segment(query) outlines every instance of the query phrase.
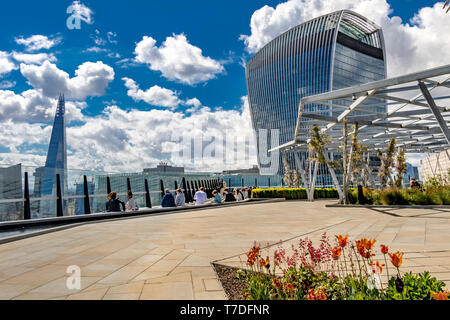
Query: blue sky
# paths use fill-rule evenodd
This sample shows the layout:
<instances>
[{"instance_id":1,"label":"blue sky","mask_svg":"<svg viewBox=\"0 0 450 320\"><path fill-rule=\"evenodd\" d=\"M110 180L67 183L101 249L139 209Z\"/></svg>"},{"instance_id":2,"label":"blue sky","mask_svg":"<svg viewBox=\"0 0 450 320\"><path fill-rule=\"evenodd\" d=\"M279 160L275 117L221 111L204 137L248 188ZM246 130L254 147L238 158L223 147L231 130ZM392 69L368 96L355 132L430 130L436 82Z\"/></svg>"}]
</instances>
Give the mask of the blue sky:
<instances>
[{"instance_id":1,"label":"blue sky","mask_svg":"<svg viewBox=\"0 0 450 320\"><path fill-rule=\"evenodd\" d=\"M410 51L392 41L400 32L405 37L416 38L417 29L425 34L435 32L434 15L442 15L434 6L437 1L397 0L339 0L332 3L322 0L262 1L258 0L198 1L122 1L84 0L79 3L90 10L90 23L82 22L80 30L69 30L66 25L68 7L73 1L61 0L57 1L10 1L3 3L0 15L0 89L0 95L8 96L12 103L0 102L0 120L9 130L3 129L0 145L0 163L20 162L37 165L44 163L55 105L56 90L63 79L70 103L68 130L70 167L83 167L87 169L103 169L114 168L121 164L129 170L148 166L168 157L164 150L171 142L155 138L179 130L193 132L197 125L204 129L211 123L234 123L236 135L247 135L252 126L247 125L245 72L243 64L263 42L308 18L346 7L359 11L382 26L387 33L392 74L408 69L413 64L429 65L424 52L412 47ZM194 56L196 70L189 72L189 63L183 63L183 55L167 54L160 50L167 39ZM36 34L54 42L49 48L31 49L29 39ZM259 30L250 26L264 12L275 20L273 27L269 23ZM123 159L116 161L117 154L127 153L140 157L143 152L147 155L135 165ZM122 124L134 117L137 127L156 131L144 134ZM105 150L101 150L108 141L117 145L117 153L105 156ZM107 124L116 129L103 137L104 130L94 134L94 127ZM284 9L292 7L292 14L284 20L276 15ZM430 7L421 16L421 21L409 22L424 7ZM171 119L180 118L179 126L166 131ZM444 45L434 44L446 53L448 40L444 40ZM142 41L144 36L154 38L154 45ZM22 108L23 115L12 116L15 108ZM141 59L134 51L142 44ZM87 80L97 76L95 88ZM77 78L76 70L81 67L83 76ZM30 58L37 59L40 53L39 62L30 62ZM159 51L148 58L150 50ZM155 55L162 56L161 60L155 61ZM239 38L246 34L248 42ZM204 167L214 167L214 163L210 163ZM235 162L231 167L243 165ZM96 73L88 78L94 68ZM270 11L265 11L264 6L270 7ZM252 40L256 47L251 47Z\"/></svg>"}]
</instances>

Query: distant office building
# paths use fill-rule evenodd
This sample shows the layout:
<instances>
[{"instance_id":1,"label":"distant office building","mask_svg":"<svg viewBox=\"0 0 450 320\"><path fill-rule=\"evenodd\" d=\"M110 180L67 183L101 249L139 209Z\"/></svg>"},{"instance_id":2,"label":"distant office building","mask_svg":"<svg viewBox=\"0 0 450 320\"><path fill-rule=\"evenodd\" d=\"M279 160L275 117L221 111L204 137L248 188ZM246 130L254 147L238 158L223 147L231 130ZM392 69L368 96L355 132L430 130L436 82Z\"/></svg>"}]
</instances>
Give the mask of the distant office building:
<instances>
[{"instance_id":1,"label":"distant office building","mask_svg":"<svg viewBox=\"0 0 450 320\"><path fill-rule=\"evenodd\" d=\"M165 162L161 162L156 168L147 168L143 169L143 172L146 173L184 173L185 170L184 167L176 167L169 165Z\"/></svg>"},{"instance_id":2,"label":"distant office building","mask_svg":"<svg viewBox=\"0 0 450 320\"><path fill-rule=\"evenodd\" d=\"M292 141L295 134L300 100L305 97L386 78L385 47L381 28L361 15L348 10L341 10L305 22L285 32L264 46L246 65L246 78L249 102L253 128L256 132L258 152L258 164L262 174L270 165L265 160L271 155L260 149L267 141L267 150ZM307 105L304 112L336 117L336 111L325 105ZM332 180L325 165L320 167L317 180L317 186L332 186ZM374 112L386 112L386 107L383 99L371 98L365 106ZM316 120L302 118L301 132L307 132ZM271 140L271 130L279 130L280 138L273 146ZM345 108L352 103L352 98L333 102ZM280 155L277 174L283 175L283 163ZM287 157L292 167L296 167L292 152ZM262 130L267 130L267 136L260 136ZM300 153L300 158L306 159L305 153Z\"/></svg>"},{"instance_id":3,"label":"distant office building","mask_svg":"<svg viewBox=\"0 0 450 320\"><path fill-rule=\"evenodd\" d=\"M37 169L34 174L35 178L35 197L47 197L56 196L56 175L60 174L60 181L61 191L63 195L67 192L67 146L66 139L65 114L65 104L64 95L60 95L59 97L48 151L45 166ZM56 200L40 200L37 212L39 217L54 216L56 213Z\"/></svg>"},{"instance_id":4,"label":"distant office building","mask_svg":"<svg viewBox=\"0 0 450 320\"><path fill-rule=\"evenodd\" d=\"M252 168L248 169L227 170L225 170L224 169L223 174L248 174L259 175L260 173L258 166L259 165L254 165Z\"/></svg>"},{"instance_id":5,"label":"distant office building","mask_svg":"<svg viewBox=\"0 0 450 320\"><path fill-rule=\"evenodd\" d=\"M422 180L425 182L434 177L435 178L440 177L448 179L450 177L449 172L450 174L450 149L438 153L430 156L422 160L421 161Z\"/></svg>"},{"instance_id":6,"label":"distant office building","mask_svg":"<svg viewBox=\"0 0 450 320\"><path fill-rule=\"evenodd\" d=\"M0 168L0 200L21 199L23 198L22 187L22 168L20 164L5 168ZM9 203L0 203L0 221L10 221L23 219L24 206L22 202L13 202Z\"/></svg>"},{"instance_id":7,"label":"distant office building","mask_svg":"<svg viewBox=\"0 0 450 320\"><path fill-rule=\"evenodd\" d=\"M418 182L420 179L418 169L418 167L411 165L413 164L407 163L407 173L403 175L403 183L405 187L408 187L410 184L410 179L416 179Z\"/></svg>"}]
</instances>

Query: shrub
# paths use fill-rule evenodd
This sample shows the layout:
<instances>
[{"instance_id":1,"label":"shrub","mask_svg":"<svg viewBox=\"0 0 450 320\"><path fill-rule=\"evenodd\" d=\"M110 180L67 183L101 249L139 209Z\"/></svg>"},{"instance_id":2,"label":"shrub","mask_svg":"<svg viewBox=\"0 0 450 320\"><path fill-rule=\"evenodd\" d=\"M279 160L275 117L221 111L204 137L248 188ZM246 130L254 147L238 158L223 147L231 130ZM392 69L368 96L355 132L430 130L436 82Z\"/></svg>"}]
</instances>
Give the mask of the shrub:
<instances>
[{"instance_id":1,"label":"shrub","mask_svg":"<svg viewBox=\"0 0 450 320\"><path fill-rule=\"evenodd\" d=\"M302 200L307 199L307 196L305 188L270 188L266 189L256 189L252 190L251 198L284 198L287 200ZM336 189L328 188L316 188L314 194L315 199L336 199L339 197Z\"/></svg>"},{"instance_id":2,"label":"shrub","mask_svg":"<svg viewBox=\"0 0 450 320\"><path fill-rule=\"evenodd\" d=\"M408 199L404 197L406 196L400 190L396 189L388 189L390 190L385 190L381 192L380 196L380 200L381 204L386 205L405 205L409 204Z\"/></svg>"},{"instance_id":3,"label":"shrub","mask_svg":"<svg viewBox=\"0 0 450 320\"><path fill-rule=\"evenodd\" d=\"M398 286L398 280L391 278L389 282L389 286L386 291L387 299L398 300L432 300L430 293L431 291L436 292L441 292L445 285L443 282L437 280L434 276L432 279L428 271L414 276L411 272L405 274L401 280L401 285L403 286L403 290L399 293Z\"/></svg>"}]
</instances>

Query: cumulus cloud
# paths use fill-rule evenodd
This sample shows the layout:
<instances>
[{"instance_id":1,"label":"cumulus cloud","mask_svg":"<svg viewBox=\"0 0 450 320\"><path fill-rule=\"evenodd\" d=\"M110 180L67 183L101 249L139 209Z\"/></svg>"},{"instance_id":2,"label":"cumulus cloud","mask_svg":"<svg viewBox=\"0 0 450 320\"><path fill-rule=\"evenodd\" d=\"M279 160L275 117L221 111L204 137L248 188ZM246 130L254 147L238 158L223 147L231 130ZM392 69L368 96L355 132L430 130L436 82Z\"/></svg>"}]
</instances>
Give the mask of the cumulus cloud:
<instances>
[{"instance_id":1,"label":"cumulus cloud","mask_svg":"<svg viewBox=\"0 0 450 320\"><path fill-rule=\"evenodd\" d=\"M450 29L450 20L442 8L443 3L437 3L432 7L423 7L409 22L403 22L401 18L391 14L392 10L387 0L337 0L333 1L319 0L290 0L279 4L274 8L266 5L253 13L250 24L251 30L251 35L241 35L240 39L244 41L248 52L255 53L267 43L285 31L301 23L316 17L344 8L353 10L365 16L382 27L386 41L388 70L390 76L416 71L422 69L448 64L448 53L450 49L450 41L446 35Z\"/></svg>"},{"instance_id":2,"label":"cumulus cloud","mask_svg":"<svg viewBox=\"0 0 450 320\"><path fill-rule=\"evenodd\" d=\"M134 52L136 56L135 61L139 63L147 64L151 70L160 71L166 79L179 82L190 85L194 85L200 83L216 78L217 75L225 71L222 64L209 57L204 56L201 49L190 44L184 34L175 35L167 37L160 47L156 46L156 40L148 36L144 36L142 40L137 44Z\"/></svg>"},{"instance_id":3,"label":"cumulus cloud","mask_svg":"<svg viewBox=\"0 0 450 320\"><path fill-rule=\"evenodd\" d=\"M11 55L6 52L0 51L0 77L6 74L7 74L13 70L17 69L17 66L11 61L10 56Z\"/></svg>"},{"instance_id":4,"label":"cumulus cloud","mask_svg":"<svg viewBox=\"0 0 450 320\"><path fill-rule=\"evenodd\" d=\"M46 61L41 65L30 65L22 63L19 68L22 74L35 89L40 90L46 97L56 97L59 93L63 92L69 99L82 100L89 96L99 96L103 95L110 82L114 79L115 74L113 68L100 61L95 62L85 62L79 66L75 73L75 77L70 78L69 74L62 70L58 69L56 65Z\"/></svg>"},{"instance_id":5,"label":"cumulus cloud","mask_svg":"<svg viewBox=\"0 0 450 320\"><path fill-rule=\"evenodd\" d=\"M12 56L16 61L21 62L28 64L41 64L45 61L56 62L57 58L51 52L50 54L46 53L29 54L25 53L21 53L13 51Z\"/></svg>"},{"instance_id":6,"label":"cumulus cloud","mask_svg":"<svg viewBox=\"0 0 450 320\"><path fill-rule=\"evenodd\" d=\"M12 121L16 123L29 122L38 122L42 123L49 122L53 119L55 112L57 103L57 99L47 97L37 90L31 89L18 94L10 90L0 90L0 120L2 123L6 121ZM80 110L85 109L86 105L84 102L78 102L66 101L66 117L68 124L72 121L83 121L83 116Z\"/></svg>"},{"instance_id":7,"label":"cumulus cloud","mask_svg":"<svg viewBox=\"0 0 450 320\"><path fill-rule=\"evenodd\" d=\"M208 108L202 108L197 113L190 115L165 109L161 110L155 109L148 111L142 111L134 109L126 111L116 106L107 107L101 116L85 119L85 124L67 128L68 143L73 153L69 157L70 167L85 168L110 171L138 171L145 167L156 165L162 159L169 159L173 164L185 166L189 169L215 171L224 168L246 167L256 163L256 147L251 140L252 132L247 100L243 98L243 103L240 110L224 110L212 111ZM234 141L234 146L227 150L227 154L232 154L236 156L227 162L217 154L211 156L204 150L203 157L193 157L192 162L184 158L171 158L172 146L185 148L184 142L175 139L181 135L191 138L199 140L204 142L203 148L214 137L222 136ZM239 148L246 148L248 152L234 152Z\"/></svg>"},{"instance_id":8,"label":"cumulus cloud","mask_svg":"<svg viewBox=\"0 0 450 320\"><path fill-rule=\"evenodd\" d=\"M16 82L14 81L5 80L0 82L0 89L8 89L14 87L16 84Z\"/></svg>"},{"instance_id":9,"label":"cumulus cloud","mask_svg":"<svg viewBox=\"0 0 450 320\"><path fill-rule=\"evenodd\" d=\"M129 78L121 78L125 81L125 85L128 89L127 94L131 97L136 101L144 101L149 104L154 106L165 107L173 108L178 106L182 102L178 97L177 92L161 87L156 85L144 91L140 89L134 80Z\"/></svg>"},{"instance_id":10,"label":"cumulus cloud","mask_svg":"<svg viewBox=\"0 0 450 320\"><path fill-rule=\"evenodd\" d=\"M61 42L61 38L57 38L51 39L49 37L42 35L33 35L27 38L19 37L21 38L15 38L15 42L18 44L26 46L26 51L38 51L42 49L47 49L47 50L55 46Z\"/></svg>"}]
</instances>

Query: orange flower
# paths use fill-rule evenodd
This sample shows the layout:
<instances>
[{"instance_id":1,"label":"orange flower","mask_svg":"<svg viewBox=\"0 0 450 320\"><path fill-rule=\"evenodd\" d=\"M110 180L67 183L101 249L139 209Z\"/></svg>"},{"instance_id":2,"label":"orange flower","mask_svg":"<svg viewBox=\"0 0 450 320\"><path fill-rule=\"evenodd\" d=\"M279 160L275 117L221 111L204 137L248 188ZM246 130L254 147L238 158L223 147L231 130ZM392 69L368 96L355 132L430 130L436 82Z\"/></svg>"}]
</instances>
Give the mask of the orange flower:
<instances>
[{"instance_id":1,"label":"orange flower","mask_svg":"<svg viewBox=\"0 0 450 320\"><path fill-rule=\"evenodd\" d=\"M335 247L332 249L332 253L334 260L338 260L342 252L342 248L340 247Z\"/></svg>"},{"instance_id":2,"label":"orange flower","mask_svg":"<svg viewBox=\"0 0 450 320\"><path fill-rule=\"evenodd\" d=\"M286 283L285 286L285 288L289 291L293 291L294 289L294 285L290 283Z\"/></svg>"},{"instance_id":3,"label":"orange flower","mask_svg":"<svg viewBox=\"0 0 450 320\"><path fill-rule=\"evenodd\" d=\"M259 262L262 267L266 267L268 269L270 268L269 257L267 256L268 257L264 260L263 258L260 258Z\"/></svg>"},{"instance_id":4,"label":"orange flower","mask_svg":"<svg viewBox=\"0 0 450 320\"><path fill-rule=\"evenodd\" d=\"M374 239L370 239L372 240L366 240L365 244L364 244L366 249L368 250L372 250L374 245L376 242L376 240Z\"/></svg>"},{"instance_id":5,"label":"orange flower","mask_svg":"<svg viewBox=\"0 0 450 320\"><path fill-rule=\"evenodd\" d=\"M449 292L447 291L445 291L438 293L431 291L430 290L430 295L436 300L449 300Z\"/></svg>"},{"instance_id":6,"label":"orange flower","mask_svg":"<svg viewBox=\"0 0 450 320\"><path fill-rule=\"evenodd\" d=\"M373 272L377 274L381 274L383 269L382 269L385 265L386 264L382 264L378 261L375 262L377 263L370 263L370 265L372 268Z\"/></svg>"},{"instance_id":7,"label":"orange flower","mask_svg":"<svg viewBox=\"0 0 450 320\"><path fill-rule=\"evenodd\" d=\"M259 256L260 252L260 247L256 245L256 242L254 245L247 254L248 259L247 262L248 265L253 266Z\"/></svg>"},{"instance_id":8,"label":"orange flower","mask_svg":"<svg viewBox=\"0 0 450 320\"><path fill-rule=\"evenodd\" d=\"M383 254L387 254L389 249L388 246L386 246L382 244L380 247L381 247L381 251Z\"/></svg>"},{"instance_id":9,"label":"orange flower","mask_svg":"<svg viewBox=\"0 0 450 320\"><path fill-rule=\"evenodd\" d=\"M347 245L348 237L348 236L347 234L344 238L342 235L336 235L336 237L338 240L339 246L343 248Z\"/></svg>"},{"instance_id":10,"label":"orange flower","mask_svg":"<svg viewBox=\"0 0 450 320\"><path fill-rule=\"evenodd\" d=\"M324 289L322 288L320 289L315 289L317 290L309 289L308 292L308 300L327 300L327 295Z\"/></svg>"},{"instance_id":11,"label":"orange flower","mask_svg":"<svg viewBox=\"0 0 450 320\"><path fill-rule=\"evenodd\" d=\"M397 252L393 254L389 253L390 258L393 265L398 268L402 265L402 260L404 253L402 252Z\"/></svg>"}]
</instances>

